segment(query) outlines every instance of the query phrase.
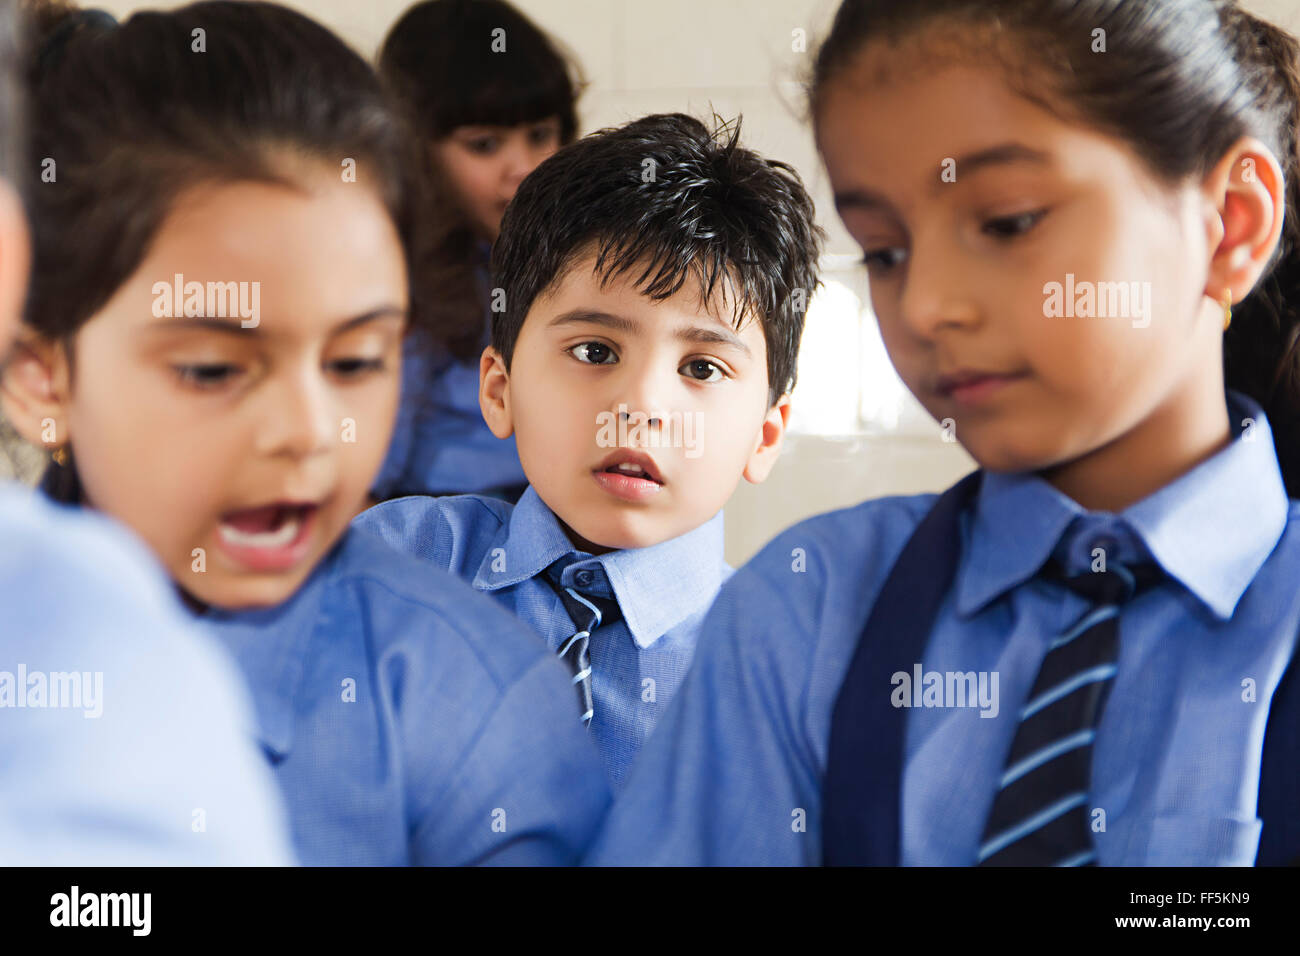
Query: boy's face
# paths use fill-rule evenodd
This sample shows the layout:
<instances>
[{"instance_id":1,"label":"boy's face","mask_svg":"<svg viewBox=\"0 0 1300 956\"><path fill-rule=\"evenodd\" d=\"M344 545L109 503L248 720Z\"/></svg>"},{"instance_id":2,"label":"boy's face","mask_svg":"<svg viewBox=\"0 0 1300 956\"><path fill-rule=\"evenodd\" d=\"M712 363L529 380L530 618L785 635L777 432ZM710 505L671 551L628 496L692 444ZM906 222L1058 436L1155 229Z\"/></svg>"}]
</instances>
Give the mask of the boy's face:
<instances>
[{"instance_id":1,"label":"boy's face","mask_svg":"<svg viewBox=\"0 0 1300 956\"><path fill-rule=\"evenodd\" d=\"M515 432L521 464L534 489L568 529L575 544L591 552L646 547L680 535L708 521L723 507L742 475L752 482L766 478L778 450L789 405L786 398L769 408L765 337L760 322L747 320L738 333L727 320L731 309L702 310L695 283L689 281L677 294L658 303L640 294L625 272L602 289L594 270L594 254L578 257L559 281L533 303L520 330L508 375L498 354L489 347L482 362L481 402L486 419L499 438Z\"/></svg>"},{"instance_id":2,"label":"boy's face","mask_svg":"<svg viewBox=\"0 0 1300 956\"><path fill-rule=\"evenodd\" d=\"M523 179L560 147L560 119L553 117L542 121L510 127L488 126L466 126L458 128L433 145L435 160L450 182L478 233L488 240L495 240L504 211Z\"/></svg>"},{"instance_id":3,"label":"boy's face","mask_svg":"<svg viewBox=\"0 0 1300 956\"><path fill-rule=\"evenodd\" d=\"M881 63L889 52L870 44L843 75L831 81L818 114L818 138L843 222L867 255L873 304L886 347L902 379L936 420L952 419L957 438L985 468L1010 471L1043 469L1088 454L1181 403L1219 374L1222 312L1204 297L1208 244L1199 192L1157 184L1123 142L1066 121L1014 93L995 69L952 64L931 72L903 69L891 79L869 73L866 62Z\"/></svg>"},{"instance_id":4,"label":"boy's face","mask_svg":"<svg viewBox=\"0 0 1300 956\"><path fill-rule=\"evenodd\" d=\"M250 182L197 187L181 195L138 269L76 334L71 371L60 347L45 348L58 430L70 440L87 500L134 529L153 549L183 590L202 603L228 608L276 605L292 595L361 507L390 439L398 398L400 345L408 304L403 250L386 210L371 191L321 171L294 176L302 189ZM187 316L185 300L174 300L175 276L205 285L199 317ZM206 283L238 283L231 307L208 309Z\"/></svg>"}]
</instances>

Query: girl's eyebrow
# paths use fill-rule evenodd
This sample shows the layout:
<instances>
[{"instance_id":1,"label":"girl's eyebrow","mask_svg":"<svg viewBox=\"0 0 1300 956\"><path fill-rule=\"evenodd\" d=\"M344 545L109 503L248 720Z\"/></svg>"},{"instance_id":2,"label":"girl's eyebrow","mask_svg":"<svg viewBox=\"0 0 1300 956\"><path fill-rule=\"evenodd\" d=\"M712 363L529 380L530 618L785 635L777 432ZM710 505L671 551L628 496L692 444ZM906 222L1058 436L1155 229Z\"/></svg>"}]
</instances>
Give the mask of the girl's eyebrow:
<instances>
[{"instance_id":1,"label":"girl's eyebrow","mask_svg":"<svg viewBox=\"0 0 1300 956\"><path fill-rule=\"evenodd\" d=\"M246 327L241 324L241 319L238 315L229 317L209 316L183 316L159 318L147 327L150 331L175 329L215 331L224 333L244 335L249 334L257 335L261 333L261 325ZM330 335L336 335L363 324L383 318L406 318L408 314L406 310L390 304L378 307L356 316L342 321L330 330Z\"/></svg>"},{"instance_id":2,"label":"girl's eyebrow","mask_svg":"<svg viewBox=\"0 0 1300 956\"><path fill-rule=\"evenodd\" d=\"M955 168L958 182L965 176L993 167L1019 163L1030 163L1047 166L1052 160L1050 154L1018 142L1010 141L971 153L955 159ZM892 212L893 207L883 194L868 189L848 189L834 193L835 208L842 213L849 210ZM936 176L931 185L931 192L937 192L952 184Z\"/></svg>"}]
</instances>

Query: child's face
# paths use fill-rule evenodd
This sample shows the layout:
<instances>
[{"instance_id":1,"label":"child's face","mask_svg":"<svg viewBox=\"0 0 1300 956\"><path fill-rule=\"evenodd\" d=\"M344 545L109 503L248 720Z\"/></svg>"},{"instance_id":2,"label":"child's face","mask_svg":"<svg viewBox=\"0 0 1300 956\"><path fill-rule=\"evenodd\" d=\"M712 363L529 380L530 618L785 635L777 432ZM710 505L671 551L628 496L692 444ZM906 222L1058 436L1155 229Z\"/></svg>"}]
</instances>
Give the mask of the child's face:
<instances>
[{"instance_id":1,"label":"child's face","mask_svg":"<svg viewBox=\"0 0 1300 956\"><path fill-rule=\"evenodd\" d=\"M650 546L697 528L721 510L742 476L761 482L776 455L788 409L787 399L769 408L765 337L760 322L747 320L739 333L729 323L730 310L702 310L693 279L670 298L657 303L639 293L624 273L602 289L594 271L594 257L580 257L552 289L534 302L518 336L508 376L496 352L489 348L483 358L483 411L498 438L515 432L522 467L539 496L566 525L575 544L591 552Z\"/></svg>"},{"instance_id":2,"label":"child's face","mask_svg":"<svg viewBox=\"0 0 1300 956\"><path fill-rule=\"evenodd\" d=\"M1095 451L1179 403L1220 372L1221 323L1203 297L1209 249L1198 191L1155 183L1124 143L1058 117L1013 92L996 69L961 65L896 73L891 80L866 73L865 60L879 61L890 53L873 45L828 86L818 116L818 138L843 222L867 255L873 303L886 347L902 379L936 420L949 420L957 438L986 469L1014 471L1043 469ZM1092 314L1084 290L1092 286Z\"/></svg>"},{"instance_id":3,"label":"child's face","mask_svg":"<svg viewBox=\"0 0 1300 956\"><path fill-rule=\"evenodd\" d=\"M559 148L560 122L558 118L550 118L542 121L510 127L488 126L461 126L433 146L436 162L445 173L478 232L487 239L495 241L504 211L523 179Z\"/></svg>"},{"instance_id":4,"label":"child's face","mask_svg":"<svg viewBox=\"0 0 1300 956\"><path fill-rule=\"evenodd\" d=\"M186 593L206 604L235 608L278 604L295 591L361 507L386 450L398 404L400 342L406 319L407 287L403 252L392 222L375 194L328 171L295 176L302 190L252 182L198 187L181 195L139 268L77 335L65 422L89 503L127 523L148 542ZM238 282L259 308L255 327L241 327L253 318L186 318L181 302L167 318L160 298L179 274L188 282Z\"/></svg>"}]
</instances>

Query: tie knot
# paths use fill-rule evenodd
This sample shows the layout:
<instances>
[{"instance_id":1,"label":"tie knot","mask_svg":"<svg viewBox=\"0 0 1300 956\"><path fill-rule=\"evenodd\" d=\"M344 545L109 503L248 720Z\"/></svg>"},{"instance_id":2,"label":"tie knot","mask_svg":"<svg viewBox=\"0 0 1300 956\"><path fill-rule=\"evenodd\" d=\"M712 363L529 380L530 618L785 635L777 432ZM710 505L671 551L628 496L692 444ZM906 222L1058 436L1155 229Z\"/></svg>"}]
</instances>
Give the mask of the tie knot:
<instances>
[{"instance_id":1,"label":"tie knot","mask_svg":"<svg viewBox=\"0 0 1300 956\"><path fill-rule=\"evenodd\" d=\"M1162 576L1159 567L1152 562L1130 565L1112 561L1108 563L1105 571L1090 571L1069 575L1054 557L1045 565L1043 576L1048 580L1063 584L1072 591L1095 604L1110 605L1120 605L1132 599L1135 595L1156 582Z\"/></svg>"}]
</instances>

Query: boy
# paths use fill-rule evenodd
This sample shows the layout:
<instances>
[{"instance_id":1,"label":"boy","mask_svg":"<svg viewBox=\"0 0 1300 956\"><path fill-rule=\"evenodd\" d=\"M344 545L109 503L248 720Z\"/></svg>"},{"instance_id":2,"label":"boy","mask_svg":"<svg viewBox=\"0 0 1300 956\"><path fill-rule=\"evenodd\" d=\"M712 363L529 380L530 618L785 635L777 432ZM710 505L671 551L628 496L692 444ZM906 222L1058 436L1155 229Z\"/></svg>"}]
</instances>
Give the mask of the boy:
<instances>
[{"instance_id":1,"label":"boy","mask_svg":"<svg viewBox=\"0 0 1300 956\"><path fill-rule=\"evenodd\" d=\"M739 481L762 482L775 462L784 435L806 302L816 284L822 232L813 222L813 205L794 170L738 146L739 125L713 130L683 114L663 114L593 134L555 154L524 181L507 212L492 256L495 279L492 342L480 360L480 402L486 422L499 439L515 435L529 487L516 506L477 496L399 499L364 512L355 523L470 580L532 625L573 669L580 717L588 723L616 790L687 670L705 613L730 569L724 564L721 509Z\"/></svg>"}]
</instances>

